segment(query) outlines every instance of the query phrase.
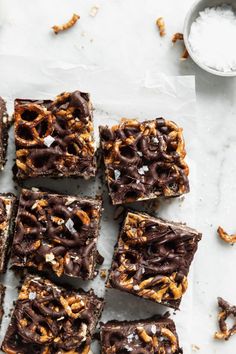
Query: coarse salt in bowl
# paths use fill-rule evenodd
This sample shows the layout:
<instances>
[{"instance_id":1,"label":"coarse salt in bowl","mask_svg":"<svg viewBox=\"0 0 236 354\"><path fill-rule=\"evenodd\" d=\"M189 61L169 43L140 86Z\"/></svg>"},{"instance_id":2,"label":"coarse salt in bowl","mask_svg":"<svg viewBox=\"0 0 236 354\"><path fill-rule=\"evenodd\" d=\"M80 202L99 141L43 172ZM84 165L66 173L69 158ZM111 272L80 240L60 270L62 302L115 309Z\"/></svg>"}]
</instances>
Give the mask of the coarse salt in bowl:
<instances>
[{"instance_id":1,"label":"coarse salt in bowl","mask_svg":"<svg viewBox=\"0 0 236 354\"><path fill-rule=\"evenodd\" d=\"M201 0L193 5L186 17L184 28L184 39L187 50L194 61L202 68L206 71L219 76L236 76L236 2L235 0L228 1L212 0Z\"/></svg>"}]
</instances>

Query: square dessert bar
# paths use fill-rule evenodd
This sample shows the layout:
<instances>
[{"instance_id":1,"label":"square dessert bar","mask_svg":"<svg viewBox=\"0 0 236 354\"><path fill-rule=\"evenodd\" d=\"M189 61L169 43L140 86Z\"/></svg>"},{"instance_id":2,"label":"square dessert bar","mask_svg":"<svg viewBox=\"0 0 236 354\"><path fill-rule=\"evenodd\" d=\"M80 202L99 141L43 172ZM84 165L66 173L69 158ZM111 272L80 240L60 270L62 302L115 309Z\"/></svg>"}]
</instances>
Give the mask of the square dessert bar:
<instances>
[{"instance_id":1,"label":"square dessert bar","mask_svg":"<svg viewBox=\"0 0 236 354\"><path fill-rule=\"evenodd\" d=\"M16 178L21 179L25 179L31 177L65 177L78 176L88 178L95 175L96 168L94 138L93 134L92 105L88 94L78 91L71 93L64 92L53 101L47 100L39 101L41 100L15 99L15 133L16 155Z\"/></svg>"},{"instance_id":2,"label":"square dessert bar","mask_svg":"<svg viewBox=\"0 0 236 354\"><path fill-rule=\"evenodd\" d=\"M13 224L12 219L14 218L16 209L16 198L13 194L9 193L9 194L5 193L7 194L0 194L0 274L5 272L6 270L8 261L10 256L9 254L9 250L12 240L13 229Z\"/></svg>"},{"instance_id":3,"label":"square dessert bar","mask_svg":"<svg viewBox=\"0 0 236 354\"><path fill-rule=\"evenodd\" d=\"M199 232L180 223L169 222L164 220L152 217L146 214L135 212L128 212L119 236L118 242L115 248L112 264L107 283L107 287L112 287L173 308L178 309L181 301L182 295L186 292L188 284L187 279L187 275L201 236Z\"/></svg>"},{"instance_id":4,"label":"square dessert bar","mask_svg":"<svg viewBox=\"0 0 236 354\"><path fill-rule=\"evenodd\" d=\"M102 205L102 201L98 199L84 198L76 196L72 196L53 194L36 190L31 190L23 189L20 197L12 249L12 265L18 267L28 267L35 268L40 271L45 271L54 272L58 277L65 275L87 279L93 279L96 274L96 264L99 263L101 257L97 250L97 243Z\"/></svg>"},{"instance_id":5,"label":"square dessert bar","mask_svg":"<svg viewBox=\"0 0 236 354\"><path fill-rule=\"evenodd\" d=\"M106 179L108 184L110 196L113 204L119 204L161 197L175 197L183 194L189 192L189 186L188 177L189 169L184 159L186 154L182 130L173 122L160 118L150 121L146 121L141 123L136 120L123 119L120 124L110 128L106 126L100 128L101 147L104 157Z\"/></svg>"},{"instance_id":6,"label":"square dessert bar","mask_svg":"<svg viewBox=\"0 0 236 354\"><path fill-rule=\"evenodd\" d=\"M128 321L111 321L101 325L101 336L102 354L123 353L162 354L178 354L182 353L182 348L180 350L178 338L174 322L168 318L168 314L161 316L155 316L152 318L144 320Z\"/></svg>"},{"instance_id":7,"label":"square dessert bar","mask_svg":"<svg viewBox=\"0 0 236 354\"><path fill-rule=\"evenodd\" d=\"M102 311L103 307L103 300L97 297L92 290L86 292L66 289L58 286L46 279L34 276L28 276L25 280L19 294L13 314L2 345L3 352L14 354L52 354L73 353L88 354L90 349L91 339Z\"/></svg>"},{"instance_id":8,"label":"square dessert bar","mask_svg":"<svg viewBox=\"0 0 236 354\"><path fill-rule=\"evenodd\" d=\"M7 111L5 102L0 96L0 170L3 170L4 166L6 162L6 156L8 140L8 132L9 124Z\"/></svg>"}]
</instances>

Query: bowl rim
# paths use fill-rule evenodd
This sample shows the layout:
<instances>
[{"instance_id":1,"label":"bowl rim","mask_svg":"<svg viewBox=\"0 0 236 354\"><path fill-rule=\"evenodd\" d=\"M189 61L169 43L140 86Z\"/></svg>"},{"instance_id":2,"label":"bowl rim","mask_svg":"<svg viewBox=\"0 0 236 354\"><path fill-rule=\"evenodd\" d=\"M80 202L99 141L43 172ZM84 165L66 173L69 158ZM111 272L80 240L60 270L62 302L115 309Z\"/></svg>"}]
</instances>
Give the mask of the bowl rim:
<instances>
[{"instance_id":1,"label":"bowl rim","mask_svg":"<svg viewBox=\"0 0 236 354\"><path fill-rule=\"evenodd\" d=\"M192 14L196 8L200 3L203 3L207 0L196 0L191 6L187 13L184 21L184 25L183 34L185 46L189 54L194 62L201 68L211 74L223 77L232 77L236 76L236 71L226 72L219 71L208 66L200 62L195 56L194 52L193 52L189 43L188 36L189 36L188 32L188 28L190 23L190 19ZM227 2L227 0L224 2L223 0L222 4ZM206 7L207 9L207 4Z\"/></svg>"}]
</instances>

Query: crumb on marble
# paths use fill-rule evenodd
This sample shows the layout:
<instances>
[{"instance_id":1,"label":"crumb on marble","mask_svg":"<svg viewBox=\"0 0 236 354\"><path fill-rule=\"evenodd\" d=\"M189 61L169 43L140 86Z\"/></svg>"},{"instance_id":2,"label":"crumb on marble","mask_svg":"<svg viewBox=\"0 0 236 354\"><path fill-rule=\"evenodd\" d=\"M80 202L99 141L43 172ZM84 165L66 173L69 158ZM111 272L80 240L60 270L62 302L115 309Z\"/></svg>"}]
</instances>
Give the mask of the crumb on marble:
<instances>
[{"instance_id":1,"label":"crumb on marble","mask_svg":"<svg viewBox=\"0 0 236 354\"><path fill-rule=\"evenodd\" d=\"M183 39L183 34L178 32L176 33L172 36L172 42L173 44L180 40L182 41L184 38Z\"/></svg>"},{"instance_id":2,"label":"crumb on marble","mask_svg":"<svg viewBox=\"0 0 236 354\"><path fill-rule=\"evenodd\" d=\"M192 344L191 347L194 352L198 351L199 349L200 351L200 347L197 345L196 344Z\"/></svg>"},{"instance_id":3,"label":"crumb on marble","mask_svg":"<svg viewBox=\"0 0 236 354\"><path fill-rule=\"evenodd\" d=\"M232 244L236 243L236 234L229 235L220 225L217 230L217 232L219 236L224 242Z\"/></svg>"},{"instance_id":4,"label":"crumb on marble","mask_svg":"<svg viewBox=\"0 0 236 354\"><path fill-rule=\"evenodd\" d=\"M172 36L172 44L174 44L178 41L183 41L184 39L184 37L182 33L178 32L176 33ZM181 61L184 61L188 59L189 55L187 48L184 45L184 50L180 58Z\"/></svg>"},{"instance_id":5,"label":"crumb on marble","mask_svg":"<svg viewBox=\"0 0 236 354\"><path fill-rule=\"evenodd\" d=\"M95 5L91 7L89 14L91 17L95 17L97 14L99 10L99 6L97 5Z\"/></svg>"},{"instance_id":6,"label":"crumb on marble","mask_svg":"<svg viewBox=\"0 0 236 354\"><path fill-rule=\"evenodd\" d=\"M163 17L159 17L156 21L156 24L159 30L160 36L162 37L166 35L165 23Z\"/></svg>"},{"instance_id":7,"label":"crumb on marble","mask_svg":"<svg viewBox=\"0 0 236 354\"><path fill-rule=\"evenodd\" d=\"M188 59L189 55L188 50L187 51L186 46L180 58L181 61L184 61Z\"/></svg>"},{"instance_id":8,"label":"crumb on marble","mask_svg":"<svg viewBox=\"0 0 236 354\"><path fill-rule=\"evenodd\" d=\"M100 277L103 279L105 279L107 275L107 270L104 268L100 270Z\"/></svg>"},{"instance_id":9,"label":"crumb on marble","mask_svg":"<svg viewBox=\"0 0 236 354\"><path fill-rule=\"evenodd\" d=\"M57 34L62 31L64 31L70 28L76 24L76 23L80 18L80 16L74 13L71 19L67 22L61 25L55 25L51 28L53 29L55 34Z\"/></svg>"}]
</instances>

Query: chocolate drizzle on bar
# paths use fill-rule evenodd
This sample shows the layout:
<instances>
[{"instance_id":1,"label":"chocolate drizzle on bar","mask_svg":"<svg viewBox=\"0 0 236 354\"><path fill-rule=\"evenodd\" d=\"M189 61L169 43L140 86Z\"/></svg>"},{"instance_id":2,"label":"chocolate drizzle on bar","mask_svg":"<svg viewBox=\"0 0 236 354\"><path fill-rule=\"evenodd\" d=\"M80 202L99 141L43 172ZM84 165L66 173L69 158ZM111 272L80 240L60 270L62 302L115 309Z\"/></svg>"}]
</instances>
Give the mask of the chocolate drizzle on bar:
<instances>
[{"instance_id":1,"label":"chocolate drizzle on bar","mask_svg":"<svg viewBox=\"0 0 236 354\"><path fill-rule=\"evenodd\" d=\"M107 127L100 127L101 146L103 152L106 171L106 177L109 188L110 194L113 204L118 204L159 197L159 196L170 197L178 196L189 191L188 175L189 171L188 167L184 159L186 155L182 131L175 123L158 117L157 119L140 123L136 120L130 120L126 119L122 120L120 124L111 128Z\"/></svg>"},{"instance_id":2,"label":"chocolate drizzle on bar","mask_svg":"<svg viewBox=\"0 0 236 354\"><path fill-rule=\"evenodd\" d=\"M124 222L115 251L109 276L107 286L119 289L173 308L178 309L181 299L187 288L187 275L201 236L197 231L182 224L169 222L140 213L128 212L127 216Z\"/></svg>"},{"instance_id":3,"label":"chocolate drizzle on bar","mask_svg":"<svg viewBox=\"0 0 236 354\"><path fill-rule=\"evenodd\" d=\"M87 292L68 290L57 286L48 280L43 278L38 277L28 276L25 281L20 292L13 315L2 345L3 352L14 354L73 353L88 354L92 336L103 307L103 300L97 297L92 290Z\"/></svg>"},{"instance_id":4,"label":"chocolate drizzle on bar","mask_svg":"<svg viewBox=\"0 0 236 354\"><path fill-rule=\"evenodd\" d=\"M145 354L179 354L183 352L179 347L178 339L175 328L174 322L168 318L168 314L161 316L155 316L152 318L146 320L134 321L110 321L106 324L102 324L101 329L102 354L122 353Z\"/></svg>"},{"instance_id":5,"label":"chocolate drizzle on bar","mask_svg":"<svg viewBox=\"0 0 236 354\"><path fill-rule=\"evenodd\" d=\"M9 119L8 115L5 101L0 97L0 170L3 170L4 166L6 162L6 157L8 141L8 137Z\"/></svg>"},{"instance_id":6,"label":"chocolate drizzle on bar","mask_svg":"<svg viewBox=\"0 0 236 354\"><path fill-rule=\"evenodd\" d=\"M5 296L5 289L6 291L5 285L4 287L1 283L0 285L0 327L1 325L1 324L4 313L3 305Z\"/></svg>"},{"instance_id":7,"label":"chocolate drizzle on bar","mask_svg":"<svg viewBox=\"0 0 236 354\"><path fill-rule=\"evenodd\" d=\"M71 93L63 93L57 97L54 101L25 100L19 99L15 100L15 131L17 178L22 179L41 176L57 177L80 176L87 178L94 176L96 170L92 115L92 106L88 94L78 91Z\"/></svg>"},{"instance_id":8,"label":"chocolate drizzle on bar","mask_svg":"<svg viewBox=\"0 0 236 354\"><path fill-rule=\"evenodd\" d=\"M90 198L81 198L77 197L39 192L23 189L21 194L16 222L16 226L12 250L12 265L19 267L30 267L35 268L41 271L52 271L59 277L65 274L74 277L81 277L84 279L92 279L95 275L95 269L98 258L97 251L97 242L102 204L101 200L94 200Z\"/></svg>"}]
</instances>

